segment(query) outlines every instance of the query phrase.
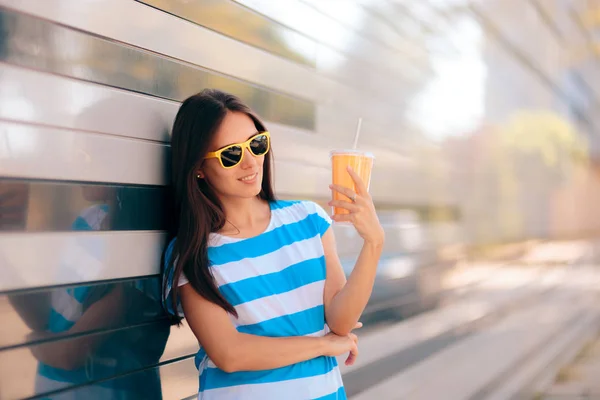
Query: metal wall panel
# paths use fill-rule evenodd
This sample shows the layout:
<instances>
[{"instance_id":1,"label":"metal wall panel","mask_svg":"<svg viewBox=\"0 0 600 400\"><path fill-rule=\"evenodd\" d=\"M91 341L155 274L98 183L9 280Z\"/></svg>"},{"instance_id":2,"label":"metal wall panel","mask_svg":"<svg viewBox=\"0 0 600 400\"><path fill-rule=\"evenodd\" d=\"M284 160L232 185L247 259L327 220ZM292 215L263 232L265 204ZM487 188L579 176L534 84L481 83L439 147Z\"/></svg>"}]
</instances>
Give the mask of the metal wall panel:
<instances>
[{"instance_id":1,"label":"metal wall panel","mask_svg":"<svg viewBox=\"0 0 600 400\"><path fill-rule=\"evenodd\" d=\"M163 230L167 229L167 211L166 187L145 187L99 184L86 184L46 181L12 180L0 179L0 233L17 232L67 232L80 230L81 219L94 212L107 213L102 222L95 230L102 231L134 231Z\"/></svg>"},{"instance_id":2,"label":"metal wall panel","mask_svg":"<svg viewBox=\"0 0 600 400\"><path fill-rule=\"evenodd\" d=\"M167 341L173 328L161 305L161 281L156 277L125 281L112 281L92 284L12 292L0 296L0 314L5 322L0 330L0 373L3 383L0 387L0 397L8 399L36 396L77 385L91 384L85 393L97 396L85 398L113 398L124 392L127 398L151 398L160 392L160 377L150 372L140 374L146 381L132 380L136 385L123 385L106 379L154 367L161 359L167 347ZM198 347L194 339L184 353L180 343L178 357L187 356ZM180 342L186 336L174 335Z\"/></svg>"},{"instance_id":3,"label":"metal wall panel","mask_svg":"<svg viewBox=\"0 0 600 400\"><path fill-rule=\"evenodd\" d=\"M316 42L305 36L273 21L264 21L263 17L248 9L228 0L200 0L196 2L155 0L136 0L138 1L218 32L242 42L255 46L293 61L313 66L316 64Z\"/></svg>"},{"instance_id":4,"label":"metal wall panel","mask_svg":"<svg viewBox=\"0 0 600 400\"><path fill-rule=\"evenodd\" d=\"M96 281L100 280L126 278L158 274L160 270L160 261L165 242L165 236L162 232L112 232L108 233L96 232L60 233L0 234L0 259L3 277L0 283L0 292L25 288Z\"/></svg>"},{"instance_id":5,"label":"metal wall panel","mask_svg":"<svg viewBox=\"0 0 600 400\"><path fill-rule=\"evenodd\" d=\"M162 142L170 141L169 133L180 102L161 99L102 85L77 80L0 63L0 120L16 121L80 131L96 132ZM314 146L326 145L331 146L326 136L336 141L335 147L351 145L357 119L338 109L335 104L317 106L315 118L315 135L310 131L291 125L281 124L264 119L274 135L274 140L278 140L280 136L287 136L288 132L305 137L304 142L314 142ZM408 141L410 134L406 127L396 126L394 130L371 120L365 120L363 125L360 143L403 152L405 157L410 155ZM298 154L304 158L308 154Z\"/></svg>"},{"instance_id":6,"label":"metal wall panel","mask_svg":"<svg viewBox=\"0 0 600 400\"><path fill-rule=\"evenodd\" d=\"M296 0L289 0L284 3L265 0L235 0L239 3L243 4L267 16L338 50L358 58L365 58L382 69L386 69L392 76L400 71L409 70L414 68L404 55L399 54L355 33L331 18L306 4ZM359 19L354 23L358 25L363 21Z\"/></svg>"},{"instance_id":7,"label":"metal wall panel","mask_svg":"<svg viewBox=\"0 0 600 400\"><path fill-rule=\"evenodd\" d=\"M64 128L73 130L102 133L161 142L170 142L170 130L180 102L166 100L117 89L107 86L99 85L0 63L0 120L13 121Z\"/></svg>"},{"instance_id":8,"label":"metal wall panel","mask_svg":"<svg viewBox=\"0 0 600 400\"><path fill-rule=\"evenodd\" d=\"M33 1L0 0L1 5L122 42L232 76L321 104L336 103L341 108L361 116L390 123L399 119L391 105L366 98L360 91L317 74L305 67L236 41L201 27L182 23L181 19L162 13L157 13L155 9L136 2L123 2L116 0L101 1L95 0L83 3L73 3L68 0L55 0L52 4ZM114 13L139 22L133 30L111 21ZM292 75L296 79L288 79Z\"/></svg>"},{"instance_id":9,"label":"metal wall panel","mask_svg":"<svg viewBox=\"0 0 600 400\"><path fill-rule=\"evenodd\" d=\"M310 129L314 128L314 105L309 102L269 90L232 78L147 52L70 29L39 19L4 10L2 17L8 33L3 38L6 43L1 61L21 66L130 90L171 100L181 101L205 87L221 87L245 100L263 117L275 121ZM93 109L81 112L85 114L94 113ZM69 43L69 47L62 44Z\"/></svg>"},{"instance_id":10,"label":"metal wall panel","mask_svg":"<svg viewBox=\"0 0 600 400\"><path fill-rule=\"evenodd\" d=\"M76 338L87 333L106 333L133 326L143 326L166 319L160 300L161 281L157 276L134 280L101 282L74 286L21 290L0 295L0 314L5 322L2 327L0 337L0 352L7 349L27 346L44 343L54 343L60 340ZM119 305L114 308L115 313L108 318L98 318L79 325L74 329L56 329L51 332L47 330L50 323L55 323L50 314L55 311L68 321L75 323L81 319L84 314L90 311L91 306L113 292L115 297L112 306Z\"/></svg>"},{"instance_id":11,"label":"metal wall panel","mask_svg":"<svg viewBox=\"0 0 600 400\"><path fill-rule=\"evenodd\" d=\"M0 122L0 175L7 177L102 182L111 182L156 185L161 185L167 182L165 167L167 150L167 145L105 135L5 122Z\"/></svg>"}]
</instances>

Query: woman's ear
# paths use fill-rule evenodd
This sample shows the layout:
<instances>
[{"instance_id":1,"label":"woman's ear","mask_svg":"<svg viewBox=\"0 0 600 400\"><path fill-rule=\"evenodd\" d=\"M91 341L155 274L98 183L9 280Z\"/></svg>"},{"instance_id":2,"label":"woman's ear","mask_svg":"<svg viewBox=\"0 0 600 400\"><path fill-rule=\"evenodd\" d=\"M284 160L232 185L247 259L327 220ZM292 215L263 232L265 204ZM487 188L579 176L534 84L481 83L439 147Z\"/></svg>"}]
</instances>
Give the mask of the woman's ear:
<instances>
[{"instance_id":1,"label":"woman's ear","mask_svg":"<svg viewBox=\"0 0 600 400\"><path fill-rule=\"evenodd\" d=\"M201 171L203 170L197 170L197 176L196 174L197 179L204 179L204 177L205 177L203 172Z\"/></svg>"}]
</instances>

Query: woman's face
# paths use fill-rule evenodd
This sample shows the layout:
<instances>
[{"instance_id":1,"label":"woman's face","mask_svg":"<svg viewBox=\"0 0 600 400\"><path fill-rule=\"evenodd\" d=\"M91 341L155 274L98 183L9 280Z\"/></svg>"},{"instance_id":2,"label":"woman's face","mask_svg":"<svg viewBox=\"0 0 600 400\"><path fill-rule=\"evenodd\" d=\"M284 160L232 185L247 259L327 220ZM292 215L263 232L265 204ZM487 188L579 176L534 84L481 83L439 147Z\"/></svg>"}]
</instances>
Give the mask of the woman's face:
<instances>
[{"instance_id":1,"label":"woman's face","mask_svg":"<svg viewBox=\"0 0 600 400\"><path fill-rule=\"evenodd\" d=\"M227 169L223 168L218 158L209 158L204 161L198 173L202 179L206 179L214 189L219 197L230 198L234 197L243 198L251 198L256 196L260 193L262 185L264 156L255 156L244 147L243 159L235 166ZM244 113L238 112L228 112L209 147L209 151L216 151L228 145L245 142L258 132L252 119Z\"/></svg>"}]
</instances>

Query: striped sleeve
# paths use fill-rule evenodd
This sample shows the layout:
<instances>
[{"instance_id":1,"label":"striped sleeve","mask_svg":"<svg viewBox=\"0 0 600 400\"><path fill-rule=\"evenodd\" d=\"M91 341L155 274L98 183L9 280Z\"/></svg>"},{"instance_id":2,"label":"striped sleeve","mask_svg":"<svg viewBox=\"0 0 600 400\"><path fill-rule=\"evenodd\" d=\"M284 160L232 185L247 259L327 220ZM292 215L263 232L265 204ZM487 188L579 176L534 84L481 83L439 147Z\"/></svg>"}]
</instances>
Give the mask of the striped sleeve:
<instances>
[{"instance_id":1,"label":"striped sleeve","mask_svg":"<svg viewBox=\"0 0 600 400\"><path fill-rule=\"evenodd\" d=\"M320 205L316 203L308 200L305 204L309 214L316 214L314 219L315 223L315 227L320 235L322 237L332 224L332 221L330 217L326 212Z\"/></svg>"},{"instance_id":2,"label":"striped sleeve","mask_svg":"<svg viewBox=\"0 0 600 400\"><path fill-rule=\"evenodd\" d=\"M163 282L163 292L162 301L164 309L171 315L175 316L176 315L183 318L183 312L179 297L177 300L177 314L173 309L172 302L170 296L173 285L174 271L174 264L170 263L176 238L174 238L169 244L165 252L163 270L162 276ZM188 282L183 273L178 282L179 286L180 286Z\"/></svg>"}]
</instances>

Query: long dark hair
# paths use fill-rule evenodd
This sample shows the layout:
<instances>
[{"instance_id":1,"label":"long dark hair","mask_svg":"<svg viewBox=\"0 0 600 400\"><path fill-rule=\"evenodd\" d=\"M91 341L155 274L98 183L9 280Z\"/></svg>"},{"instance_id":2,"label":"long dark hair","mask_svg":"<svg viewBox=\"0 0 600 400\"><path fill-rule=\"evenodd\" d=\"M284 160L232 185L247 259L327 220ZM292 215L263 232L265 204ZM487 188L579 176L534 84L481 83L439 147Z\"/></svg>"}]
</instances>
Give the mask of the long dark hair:
<instances>
[{"instance_id":1,"label":"long dark hair","mask_svg":"<svg viewBox=\"0 0 600 400\"><path fill-rule=\"evenodd\" d=\"M206 180L197 178L197 171L209 149L210 144L224 118L228 112L243 112L252 119L258 131L266 131L265 126L255 113L236 96L213 89L206 89L201 92L186 99L180 107L175 119L172 132L171 151L172 199L174 203L172 232L176 238L172 253L167 261L170 268L174 268L170 300L174 310L177 310L178 282L183 272L192 286L201 296L237 317L237 312L219 291L209 268L208 243L210 233L219 231L225 225L226 217L221 203L213 190ZM270 202L275 200L272 184L272 151L264 158L262 188L259 197ZM166 278L162 285L167 285Z\"/></svg>"}]
</instances>

